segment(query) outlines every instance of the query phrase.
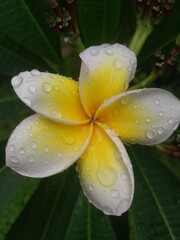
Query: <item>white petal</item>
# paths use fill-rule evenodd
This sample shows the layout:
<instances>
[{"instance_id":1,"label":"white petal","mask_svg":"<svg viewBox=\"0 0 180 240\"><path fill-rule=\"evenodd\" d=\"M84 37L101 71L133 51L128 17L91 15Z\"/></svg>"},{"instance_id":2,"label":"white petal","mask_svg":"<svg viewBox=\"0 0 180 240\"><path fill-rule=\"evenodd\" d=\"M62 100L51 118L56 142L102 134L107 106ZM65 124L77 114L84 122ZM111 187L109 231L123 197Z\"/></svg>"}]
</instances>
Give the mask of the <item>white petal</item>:
<instances>
[{"instance_id":1,"label":"white petal","mask_svg":"<svg viewBox=\"0 0 180 240\"><path fill-rule=\"evenodd\" d=\"M133 196L134 190L134 180L132 166L127 153L123 145L117 136L116 136L109 130L104 131L102 128L95 126L94 129L92 138L89 147L83 155L78 161L77 169L79 173L80 181L84 192L90 202L106 214L111 215L115 215L119 216L126 211L127 211L131 204Z\"/></svg>"},{"instance_id":2,"label":"white petal","mask_svg":"<svg viewBox=\"0 0 180 240\"><path fill-rule=\"evenodd\" d=\"M126 90L130 82L134 75L136 67L136 56L125 46L118 44L110 45L107 44L103 45L90 47L81 53L80 56L82 60L82 63L80 75L80 83L79 85L81 101L88 115L92 116L96 111L99 106L106 100L113 96L118 94Z\"/></svg>"},{"instance_id":3,"label":"white petal","mask_svg":"<svg viewBox=\"0 0 180 240\"><path fill-rule=\"evenodd\" d=\"M105 123L108 127L117 132L119 136L123 141L131 143L137 143L146 145L150 145L157 144L165 140L175 131L179 124L180 118L180 102L174 95L169 92L162 89L153 88L151 89L144 89L129 91L125 92L114 97L102 104L95 116L101 123Z\"/></svg>"},{"instance_id":4,"label":"white petal","mask_svg":"<svg viewBox=\"0 0 180 240\"><path fill-rule=\"evenodd\" d=\"M82 106L79 95L78 90L79 87L77 82L69 78L64 77L57 74L53 74L45 72L40 72L37 70L33 70L30 72L26 71L21 73L17 76L13 77L11 82L15 92L19 97L27 106L31 107L34 111L43 115L49 118L66 124L78 124L85 123L89 121Z\"/></svg>"},{"instance_id":5,"label":"white petal","mask_svg":"<svg viewBox=\"0 0 180 240\"><path fill-rule=\"evenodd\" d=\"M46 119L38 114L36 114L30 117L29 117L20 123L13 132L8 141L6 149L6 164L21 175L32 177L46 177L55 174L64 170L74 163L81 155L85 150L90 140L92 129L91 125L66 125Z\"/></svg>"}]
</instances>

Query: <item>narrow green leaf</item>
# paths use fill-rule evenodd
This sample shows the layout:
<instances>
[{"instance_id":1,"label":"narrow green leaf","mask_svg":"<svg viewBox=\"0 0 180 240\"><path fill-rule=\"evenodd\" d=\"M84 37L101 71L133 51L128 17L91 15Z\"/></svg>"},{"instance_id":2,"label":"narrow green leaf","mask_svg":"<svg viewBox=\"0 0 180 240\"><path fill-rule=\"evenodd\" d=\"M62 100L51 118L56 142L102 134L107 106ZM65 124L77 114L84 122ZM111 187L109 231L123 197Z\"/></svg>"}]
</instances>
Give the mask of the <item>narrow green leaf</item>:
<instances>
[{"instance_id":1,"label":"narrow green leaf","mask_svg":"<svg viewBox=\"0 0 180 240\"><path fill-rule=\"evenodd\" d=\"M120 1L118 0L110 0L112 1L104 0L99 1L93 0L88 0L84 1L82 0L78 0L76 1L77 5L77 10L80 30L83 41L86 47L88 46L100 44L114 41L115 37L118 28L120 13Z\"/></svg>"},{"instance_id":2,"label":"narrow green leaf","mask_svg":"<svg viewBox=\"0 0 180 240\"><path fill-rule=\"evenodd\" d=\"M5 239L6 234L13 223L19 215L20 213L35 190L38 184L38 180L28 179L26 178L16 174L11 170L5 167L5 166L1 168L0 169L0 238L1 240Z\"/></svg>"},{"instance_id":3,"label":"narrow green leaf","mask_svg":"<svg viewBox=\"0 0 180 240\"><path fill-rule=\"evenodd\" d=\"M6 35L2 33L0 33L0 59L4 59L0 63L0 73L3 74L12 76L22 71L29 70L36 68L40 70L50 70L50 69L45 62L44 62L39 58L36 57L38 56L31 53L31 52L21 46L11 39Z\"/></svg>"},{"instance_id":4,"label":"narrow green leaf","mask_svg":"<svg viewBox=\"0 0 180 240\"><path fill-rule=\"evenodd\" d=\"M110 240L108 239L114 240L116 239L110 223L108 217L91 205L87 200L87 199L82 192L81 190L80 193L73 211L70 223L68 227L67 233L65 239L66 240L85 240L83 239L92 240Z\"/></svg>"},{"instance_id":5,"label":"narrow green leaf","mask_svg":"<svg viewBox=\"0 0 180 240\"><path fill-rule=\"evenodd\" d=\"M135 197L133 201L132 210L132 214L130 215L133 219L133 236L135 235L137 240L165 240L176 240L180 235L180 227L179 223L180 215L180 202L179 181L157 160L162 157L156 150L149 148L144 149L144 147L133 147L129 150L134 167L136 184ZM142 154L142 151L145 151L145 155Z\"/></svg>"},{"instance_id":6,"label":"narrow green leaf","mask_svg":"<svg viewBox=\"0 0 180 240\"><path fill-rule=\"evenodd\" d=\"M22 0L18 1L10 0L0 1L0 31L2 32L21 45L25 48L37 55L43 58L51 59L53 61L59 63L60 57L60 53L56 52L51 42L47 36L45 31L40 24L38 20L35 16L33 11L29 8L28 1ZM41 5L36 3L38 2L33 0L33 5L34 9L40 8L38 10L42 9L43 11L37 13L44 15L43 9L42 7L45 3L44 1ZM46 21L45 19L44 17L44 21Z\"/></svg>"},{"instance_id":7,"label":"narrow green leaf","mask_svg":"<svg viewBox=\"0 0 180 240\"><path fill-rule=\"evenodd\" d=\"M55 240L64 239L64 238L71 216L79 191L79 186L77 174L75 173L73 167L63 173L58 174L49 178L43 179L35 193L20 216L18 220L11 228L5 240L25 240L47 240L51 239Z\"/></svg>"}]
</instances>

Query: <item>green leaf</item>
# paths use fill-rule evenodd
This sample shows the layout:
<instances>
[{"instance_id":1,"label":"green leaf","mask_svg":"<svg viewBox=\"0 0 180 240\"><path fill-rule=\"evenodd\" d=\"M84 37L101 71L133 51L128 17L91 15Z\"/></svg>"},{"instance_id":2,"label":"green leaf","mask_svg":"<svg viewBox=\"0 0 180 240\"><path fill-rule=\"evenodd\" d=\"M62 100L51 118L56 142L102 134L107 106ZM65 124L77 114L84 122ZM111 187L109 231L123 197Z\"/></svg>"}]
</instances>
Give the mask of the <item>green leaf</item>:
<instances>
[{"instance_id":1,"label":"green leaf","mask_svg":"<svg viewBox=\"0 0 180 240\"><path fill-rule=\"evenodd\" d=\"M179 224L180 214L180 194L179 190L180 184L176 177L169 172L167 168L166 168L158 160L158 158L164 157L155 150L151 148L138 147L134 147L129 149L130 154L132 162L134 167L136 184L135 195L132 206L130 217L133 231L131 239L146 240L165 240L176 240L180 235L180 228ZM141 153L145 151L145 155Z\"/></svg>"},{"instance_id":2,"label":"green leaf","mask_svg":"<svg viewBox=\"0 0 180 240\"><path fill-rule=\"evenodd\" d=\"M51 40L47 35L45 31L48 28L43 28L45 24L40 24L39 19L40 17L42 20L42 15L43 17L45 12L44 6L45 2L42 2L42 4L37 4L37 1L28 1L22 0L18 1L10 0L0 1L0 31L6 35L11 39L30 51L35 54L44 59L49 59L54 62L59 63L60 59L60 53L55 50L54 45L52 45L52 40L54 36L53 32ZM29 2L32 8L28 7ZM46 21L44 17L44 22ZM49 29L50 33L52 31Z\"/></svg>"},{"instance_id":3,"label":"green leaf","mask_svg":"<svg viewBox=\"0 0 180 240\"><path fill-rule=\"evenodd\" d=\"M77 10L80 30L83 41L86 47L88 46L106 43L109 42L113 42L118 29L120 14L120 1L118 0L110 0L112 1L104 0L99 1L93 0L88 0L84 1L82 0L78 0L76 1L77 5Z\"/></svg>"},{"instance_id":4,"label":"green leaf","mask_svg":"<svg viewBox=\"0 0 180 240\"><path fill-rule=\"evenodd\" d=\"M81 190L73 211L70 223L67 230L67 233L64 239L67 240L82 240L86 239L89 240L93 239L94 240L110 240L108 239L114 240L116 239L115 235L113 231L110 223L108 217L91 205L87 200Z\"/></svg>"},{"instance_id":5,"label":"green leaf","mask_svg":"<svg viewBox=\"0 0 180 240\"><path fill-rule=\"evenodd\" d=\"M5 239L6 234L11 226L18 216L26 204L29 199L36 188L38 184L38 180L29 179L22 177L4 166L4 167L0 168L0 238L1 240Z\"/></svg>"},{"instance_id":6,"label":"green leaf","mask_svg":"<svg viewBox=\"0 0 180 240\"><path fill-rule=\"evenodd\" d=\"M11 240L9 239L18 240L33 240L47 240L51 239L55 240L64 239L69 222L75 202L79 192L79 184L77 174L75 174L74 169L72 168L64 172L48 178L43 179L35 193L20 216L16 222L11 228L7 236L6 240Z\"/></svg>"},{"instance_id":7,"label":"green leaf","mask_svg":"<svg viewBox=\"0 0 180 240\"><path fill-rule=\"evenodd\" d=\"M37 55L33 54L29 51L21 46L11 39L6 35L2 33L0 33L0 59L3 59L0 64L0 73L3 74L12 76L19 73L20 72L26 70L31 70L35 68L39 69L40 70L50 70L50 69L46 64L46 63L39 58L37 58Z\"/></svg>"}]
</instances>

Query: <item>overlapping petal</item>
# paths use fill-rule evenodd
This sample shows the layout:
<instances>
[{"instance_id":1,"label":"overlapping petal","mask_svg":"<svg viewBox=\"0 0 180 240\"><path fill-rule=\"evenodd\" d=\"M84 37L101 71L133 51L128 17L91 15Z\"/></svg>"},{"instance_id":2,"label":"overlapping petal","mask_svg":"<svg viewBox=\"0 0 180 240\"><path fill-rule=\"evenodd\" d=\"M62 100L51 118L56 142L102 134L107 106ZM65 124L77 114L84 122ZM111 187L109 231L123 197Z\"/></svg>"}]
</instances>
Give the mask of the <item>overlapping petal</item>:
<instances>
[{"instance_id":1,"label":"overlapping petal","mask_svg":"<svg viewBox=\"0 0 180 240\"><path fill-rule=\"evenodd\" d=\"M131 203L133 195L134 189L134 181L132 167L128 156L126 151L124 147L117 136L114 136L110 130L105 131L100 127L95 125L92 138L90 144L88 148L78 162L77 169L79 173L80 179L81 184L83 188L85 194L88 198L95 206L103 211L107 214L114 215L120 215L128 209Z\"/></svg>"},{"instance_id":2,"label":"overlapping petal","mask_svg":"<svg viewBox=\"0 0 180 240\"><path fill-rule=\"evenodd\" d=\"M14 131L10 137L6 149L6 164L17 172L23 175L33 177L44 177L49 176L55 174L64 170L76 161L86 149L89 143L92 131L92 127L91 124L77 125L65 125L58 122L52 121L41 116L36 114L21 122L19 125Z\"/></svg>"},{"instance_id":3,"label":"overlapping petal","mask_svg":"<svg viewBox=\"0 0 180 240\"><path fill-rule=\"evenodd\" d=\"M60 122L67 124L75 124L84 123L88 121L87 117L81 103L78 91L78 83L71 79L66 77L61 76L57 74L43 73L37 70L33 70L30 72L26 71L19 74L19 75L12 78L12 84L16 93L23 102L30 107L35 111L47 117Z\"/></svg>"},{"instance_id":4,"label":"overlapping petal","mask_svg":"<svg viewBox=\"0 0 180 240\"><path fill-rule=\"evenodd\" d=\"M144 89L140 90L136 90L127 92L120 94L105 102L99 109L96 115L97 120L105 124L110 128L117 132L120 138L124 141L130 143L137 143L147 145L151 145L159 143L167 139L179 125L180 117L180 103L178 99L173 95L169 92L161 89Z\"/></svg>"},{"instance_id":5,"label":"overlapping petal","mask_svg":"<svg viewBox=\"0 0 180 240\"><path fill-rule=\"evenodd\" d=\"M100 105L107 99L126 90L131 79L133 78L136 66L136 56L126 47L122 45L118 44L111 45L107 44L98 46L94 46L87 49L80 54L82 61L80 76L80 96L84 107L88 115L92 116Z\"/></svg>"}]
</instances>

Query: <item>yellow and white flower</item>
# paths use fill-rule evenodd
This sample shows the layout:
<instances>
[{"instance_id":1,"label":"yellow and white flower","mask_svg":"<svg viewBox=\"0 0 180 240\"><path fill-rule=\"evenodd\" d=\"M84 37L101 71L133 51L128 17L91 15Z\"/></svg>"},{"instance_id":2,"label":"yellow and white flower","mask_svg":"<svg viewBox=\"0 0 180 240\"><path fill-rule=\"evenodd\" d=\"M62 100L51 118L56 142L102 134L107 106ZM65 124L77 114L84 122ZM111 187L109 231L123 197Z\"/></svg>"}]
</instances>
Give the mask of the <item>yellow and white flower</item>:
<instances>
[{"instance_id":1,"label":"yellow and white flower","mask_svg":"<svg viewBox=\"0 0 180 240\"><path fill-rule=\"evenodd\" d=\"M41 178L61 172L77 161L77 168L83 190L90 202L107 214L120 215L130 207L133 198L134 188L134 180L132 166L127 153L122 142L149 145L157 144L168 138L178 126L180 118L180 107L179 100L168 91L156 88L127 91L128 86L134 75L136 66L136 56L125 46L118 44L111 45L106 44L90 47L80 54L82 61L79 83L69 78L58 75L36 70L23 72L12 78L12 85L19 98L36 113L20 123L10 137L6 149L6 164L17 172L25 176Z\"/></svg>"}]
</instances>

